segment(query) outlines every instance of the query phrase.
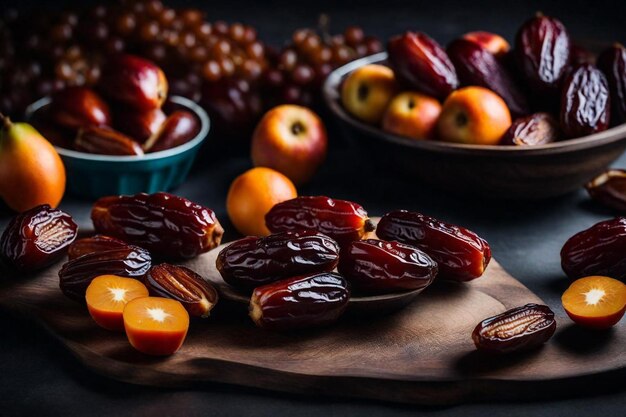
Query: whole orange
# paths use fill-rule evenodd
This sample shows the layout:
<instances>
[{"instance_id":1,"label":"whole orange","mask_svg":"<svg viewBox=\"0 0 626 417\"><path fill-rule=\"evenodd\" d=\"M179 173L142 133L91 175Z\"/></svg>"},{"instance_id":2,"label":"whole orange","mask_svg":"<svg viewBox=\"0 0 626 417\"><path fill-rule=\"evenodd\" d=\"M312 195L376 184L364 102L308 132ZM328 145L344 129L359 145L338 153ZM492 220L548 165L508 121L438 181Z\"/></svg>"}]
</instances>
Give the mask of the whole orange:
<instances>
[{"instance_id":1,"label":"whole orange","mask_svg":"<svg viewBox=\"0 0 626 417\"><path fill-rule=\"evenodd\" d=\"M257 167L247 171L236 178L232 183L228 192L226 203L227 212L232 223L241 234L248 236L265 236L271 234L265 224L265 214L277 203L297 197L297 191L293 183L284 175L272 169L264 167Z\"/></svg>"}]
</instances>

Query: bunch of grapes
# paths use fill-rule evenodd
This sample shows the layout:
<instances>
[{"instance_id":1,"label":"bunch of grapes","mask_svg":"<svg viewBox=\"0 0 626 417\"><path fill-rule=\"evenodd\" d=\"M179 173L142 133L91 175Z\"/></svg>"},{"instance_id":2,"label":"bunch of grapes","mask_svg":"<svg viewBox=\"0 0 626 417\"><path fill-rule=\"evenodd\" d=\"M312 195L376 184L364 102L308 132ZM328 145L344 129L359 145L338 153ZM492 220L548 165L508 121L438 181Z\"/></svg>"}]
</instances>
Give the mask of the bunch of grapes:
<instances>
[{"instance_id":1,"label":"bunch of grapes","mask_svg":"<svg viewBox=\"0 0 626 417\"><path fill-rule=\"evenodd\" d=\"M379 52L383 49L381 42L375 37L367 36L360 27L348 26L342 34L330 35L327 29L327 20L322 16L319 30L305 29L296 30L293 34L291 42L282 49L280 53L268 56L272 67L265 73L265 84L276 103L291 103L312 106L319 106L320 99L321 85L332 70L353 60Z\"/></svg>"},{"instance_id":2,"label":"bunch of grapes","mask_svg":"<svg viewBox=\"0 0 626 417\"><path fill-rule=\"evenodd\" d=\"M382 47L377 39L364 34L359 27L348 27L343 34L330 36L327 30L300 29L293 34L292 41L278 52L274 52L258 39L256 30L249 25L207 20L205 13L197 9L176 9L167 7L159 0L120 0L100 4L85 10L20 14L8 8L0 19L0 112L20 117L28 104L67 86L94 85L99 79L102 65L110 55L122 53L135 54L152 60L164 70L169 82L171 94L182 95L200 103L209 112L217 129L232 136L246 137L265 109L280 103L318 104L321 83L333 69L354 59L380 51Z\"/></svg>"}]
</instances>

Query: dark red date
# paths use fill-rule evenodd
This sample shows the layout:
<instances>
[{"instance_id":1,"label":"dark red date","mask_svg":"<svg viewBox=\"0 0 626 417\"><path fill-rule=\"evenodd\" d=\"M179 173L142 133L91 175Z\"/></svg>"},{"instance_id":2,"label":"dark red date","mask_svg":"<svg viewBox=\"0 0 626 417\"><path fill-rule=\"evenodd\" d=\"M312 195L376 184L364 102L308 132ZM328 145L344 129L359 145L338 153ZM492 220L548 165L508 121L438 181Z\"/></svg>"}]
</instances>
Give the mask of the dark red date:
<instances>
[{"instance_id":1,"label":"dark red date","mask_svg":"<svg viewBox=\"0 0 626 417\"><path fill-rule=\"evenodd\" d=\"M342 246L356 240L360 240L366 233L373 230L374 226L370 221L363 207L355 203L343 200L338 200L323 196L302 196L275 205L265 216L266 225L272 233L287 231L294 231L307 230L320 232L334 239Z\"/></svg>"},{"instance_id":2,"label":"dark red date","mask_svg":"<svg viewBox=\"0 0 626 417\"><path fill-rule=\"evenodd\" d=\"M59 272L59 284L62 292L69 298L76 301L84 301L86 289L94 278L101 275L115 275L140 279L147 273L151 265L151 258L148 252L143 249L133 246L129 246L128 248L116 249L87 254L71 260L64 264L62 268Z\"/></svg>"},{"instance_id":3,"label":"dark red date","mask_svg":"<svg viewBox=\"0 0 626 417\"><path fill-rule=\"evenodd\" d=\"M443 48L435 41L422 32L413 33L408 32L403 35L396 36L390 39L388 46L389 61L397 77L405 83L426 94L443 100L454 90L459 86L457 74L453 64Z\"/></svg>"},{"instance_id":4,"label":"dark red date","mask_svg":"<svg viewBox=\"0 0 626 417\"><path fill-rule=\"evenodd\" d=\"M222 250L216 259L216 267L225 281L235 287L245 289L252 289L281 279L319 272L325 272L332 271L337 265L339 257L339 246L334 240L320 233L312 231L302 231L298 232L284 232L271 235L262 238L252 237L246 237L231 244Z\"/></svg>"},{"instance_id":5,"label":"dark red date","mask_svg":"<svg viewBox=\"0 0 626 417\"><path fill-rule=\"evenodd\" d=\"M561 266L566 275L572 279L595 275L607 276L624 281L626 277L626 232L626 218L618 217L613 219L600 222L587 229L576 234L567 240L561 251Z\"/></svg>"},{"instance_id":6,"label":"dark red date","mask_svg":"<svg viewBox=\"0 0 626 417\"><path fill-rule=\"evenodd\" d=\"M610 115L610 98L607 80L600 70L588 64L577 67L565 80L561 100L561 126L566 137L573 138L585 136L605 130L609 127Z\"/></svg>"},{"instance_id":7,"label":"dark red date","mask_svg":"<svg viewBox=\"0 0 626 417\"><path fill-rule=\"evenodd\" d=\"M480 277L484 272L491 258L491 251L488 243L473 232L465 228L443 222L420 213L399 210L385 214L377 225L376 233L381 239L393 240L412 245L424 251L437 262L439 270L438 277L457 281L468 281Z\"/></svg>"},{"instance_id":8,"label":"dark red date","mask_svg":"<svg viewBox=\"0 0 626 417\"><path fill-rule=\"evenodd\" d=\"M557 19L539 14L523 24L517 34L515 42L515 52L518 64L523 75L530 87L537 95L553 99L557 97L560 85L570 62L571 48L571 43L569 35L564 25Z\"/></svg>"},{"instance_id":9,"label":"dark red date","mask_svg":"<svg viewBox=\"0 0 626 417\"><path fill-rule=\"evenodd\" d=\"M501 145L522 146L532 146L541 145L554 142L558 140L562 137L558 122L548 113L536 113L515 120L504 135L501 141Z\"/></svg>"},{"instance_id":10,"label":"dark red date","mask_svg":"<svg viewBox=\"0 0 626 417\"><path fill-rule=\"evenodd\" d=\"M44 268L61 259L65 254L69 245L76 239L78 227L69 214L57 209L53 209L48 205L41 205L19 214L12 219L4 231L0 239L0 256L8 265L21 272L29 272Z\"/></svg>"},{"instance_id":11,"label":"dark red date","mask_svg":"<svg viewBox=\"0 0 626 417\"><path fill-rule=\"evenodd\" d=\"M160 192L153 194L140 193L133 196L110 196L99 199L92 208L91 216L95 229L99 233L114 237L149 250L156 257L164 259L190 259L218 246L223 234L223 229L212 210L175 195Z\"/></svg>"},{"instance_id":12,"label":"dark red date","mask_svg":"<svg viewBox=\"0 0 626 417\"><path fill-rule=\"evenodd\" d=\"M591 198L606 206L622 212L626 212L626 170L618 169L609 169L596 177L584 186L591 197Z\"/></svg>"},{"instance_id":13,"label":"dark red date","mask_svg":"<svg viewBox=\"0 0 626 417\"><path fill-rule=\"evenodd\" d=\"M373 239L354 242L342 249L337 271L348 280L353 290L365 293L380 294L410 290L422 290L432 283L437 273L437 263L425 253L415 247L397 242L390 242Z\"/></svg>"},{"instance_id":14,"label":"dark red date","mask_svg":"<svg viewBox=\"0 0 626 417\"><path fill-rule=\"evenodd\" d=\"M448 46L447 52L456 69L461 85L466 86L480 86L491 90L498 94L506 103L513 117L519 117L529 113L528 104L526 98L506 68L494 55L474 41L463 39L457 39Z\"/></svg>"},{"instance_id":15,"label":"dark red date","mask_svg":"<svg viewBox=\"0 0 626 417\"><path fill-rule=\"evenodd\" d=\"M130 245L118 239L102 235L93 235L95 236L80 239L75 241L69 246L68 255L69 260L71 260L87 254L116 249L121 249L128 248Z\"/></svg>"},{"instance_id":16,"label":"dark red date","mask_svg":"<svg viewBox=\"0 0 626 417\"><path fill-rule=\"evenodd\" d=\"M553 312L548 306L535 304L526 304L525 306L514 308L503 313L486 319L477 325L472 334L472 338L478 350L494 354L506 354L514 352L527 350L538 347L550 339L556 330L556 323Z\"/></svg>"},{"instance_id":17,"label":"dark red date","mask_svg":"<svg viewBox=\"0 0 626 417\"><path fill-rule=\"evenodd\" d=\"M337 274L328 272L306 276L290 278L259 287L255 289L250 301L250 316L257 326L267 329L280 331L322 326L335 322L344 311L348 303L350 294L348 284L344 278Z\"/></svg>"},{"instance_id":18,"label":"dark red date","mask_svg":"<svg viewBox=\"0 0 626 417\"><path fill-rule=\"evenodd\" d=\"M218 300L218 293L216 289L200 275L186 267L167 264L162 264L151 267L146 275L144 281L151 295L173 299L181 302L191 316L205 318L209 316L210 312L216 304Z\"/></svg>"},{"instance_id":19,"label":"dark red date","mask_svg":"<svg viewBox=\"0 0 626 417\"><path fill-rule=\"evenodd\" d=\"M626 122L626 48L620 44L616 44L601 53L597 60L598 68L602 70L607 79L610 91L611 99L611 107L612 111L611 116L613 125L621 124Z\"/></svg>"}]
</instances>

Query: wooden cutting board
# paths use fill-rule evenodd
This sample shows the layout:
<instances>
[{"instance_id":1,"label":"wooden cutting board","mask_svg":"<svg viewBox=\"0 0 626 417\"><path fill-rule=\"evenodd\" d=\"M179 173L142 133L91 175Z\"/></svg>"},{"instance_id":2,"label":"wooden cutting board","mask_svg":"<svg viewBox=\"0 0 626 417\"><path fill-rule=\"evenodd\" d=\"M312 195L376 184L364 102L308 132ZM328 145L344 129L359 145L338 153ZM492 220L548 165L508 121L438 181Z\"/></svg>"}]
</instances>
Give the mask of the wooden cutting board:
<instances>
[{"instance_id":1,"label":"wooden cutting board","mask_svg":"<svg viewBox=\"0 0 626 417\"><path fill-rule=\"evenodd\" d=\"M619 324L608 336L581 331L561 316L557 333L546 346L536 351L510 357L488 357L475 351L470 335L475 325L483 319L512 307L541 300L492 260L484 276L468 284L442 283L430 287L406 307L391 314L375 310L366 315L354 310L331 327L288 334L272 333L256 328L247 316L247 306L222 299L209 319L192 321L187 339L180 351L171 357L161 358L148 357L133 350L123 334L109 332L98 327L91 319L85 307L64 297L58 286L58 264L35 276L17 281L4 281L0 291L0 306L33 316L55 336L88 368L112 378L137 384L157 386L184 386L203 381L213 381L287 392L341 396L425 404L449 404L465 401L539 398L565 392L572 396L581 382L607 372L626 369L626 326ZM220 279L214 268L214 262L219 250L215 250L185 264L220 285Z\"/></svg>"}]
</instances>

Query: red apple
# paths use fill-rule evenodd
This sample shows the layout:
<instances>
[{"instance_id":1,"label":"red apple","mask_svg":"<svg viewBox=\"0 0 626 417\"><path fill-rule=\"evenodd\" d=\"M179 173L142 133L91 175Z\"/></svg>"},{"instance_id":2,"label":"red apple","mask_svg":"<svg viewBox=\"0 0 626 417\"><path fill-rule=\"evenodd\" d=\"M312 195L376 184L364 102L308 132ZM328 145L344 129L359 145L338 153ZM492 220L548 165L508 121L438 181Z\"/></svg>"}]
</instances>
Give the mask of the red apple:
<instances>
[{"instance_id":1,"label":"red apple","mask_svg":"<svg viewBox=\"0 0 626 417\"><path fill-rule=\"evenodd\" d=\"M383 118L382 125L383 129L387 131L398 135L416 139L431 139L434 137L437 121L441 111L441 104L435 98L422 94L414 92L403 92L392 99Z\"/></svg>"},{"instance_id":2,"label":"red apple","mask_svg":"<svg viewBox=\"0 0 626 417\"><path fill-rule=\"evenodd\" d=\"M272 168L284 174L296 184L303 184L312 177L325 158L327 150L327 135L325 126L319 117L313 112L307 108L295 105L280 105L268 111L256 127L252 137L251 154L254 165Z\"/></svg>"},{"instance_id":3,"label":"red apple","mask_svg":"<svg viewBox=\"0 0 626 417\"><path fill-rule=\"evenodd\" d=\"M504 56L510 49L510 44L501 36L490 32L482 31L475 31L464 34L462 38L476 43L483 48L495 56L498 57Z\"/></svg>"},{"instance_id":4,"label":"red apple","mask_svg":"<svg viewBox=\"0 0 626 417\"><path fill-rule=\"evenodd\" d=\"M368 123L376 124L380 122L387 107L389 102L397 92L397 87L393 71L389 67L373 64L360 67L349 75L344 82L341 89L341 98L344 108L351 114L357 118Z\"/></svg>"},{"instance_id":5,"label":"red apple","mask_svg":"<svg viewBox=\"0 0 626 417\"><path fill-rule=\"evenodd\" d=\"M499 143L502 137L512 123L510 112L504 100L492 91L482 87L472 86L459 89L450 94L444 103L437 125L440 140L468 144L495 145Z\"/></svg>"}]
</instances>

